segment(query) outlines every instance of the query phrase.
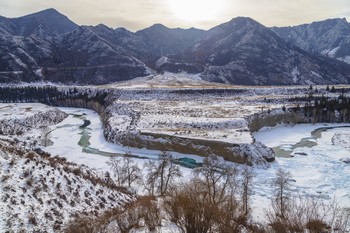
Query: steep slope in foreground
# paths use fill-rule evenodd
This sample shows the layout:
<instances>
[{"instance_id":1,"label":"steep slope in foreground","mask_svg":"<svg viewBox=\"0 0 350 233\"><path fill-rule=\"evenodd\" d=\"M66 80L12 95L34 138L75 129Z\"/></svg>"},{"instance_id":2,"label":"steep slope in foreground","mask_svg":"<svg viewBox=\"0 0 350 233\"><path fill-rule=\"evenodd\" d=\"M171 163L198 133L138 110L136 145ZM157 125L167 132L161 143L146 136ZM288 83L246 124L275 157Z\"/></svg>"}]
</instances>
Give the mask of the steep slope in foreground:
<instances>
[{"instance_id":1,"label":"steep slope in foreground","mask_svg":"<svg viewBox=\"0 0 350 233\"><path fill-rule=\"evenodd\" d=\"M1 193L0 206L0 229L5 231L24 232L61 232L66 224L76 216L81 215L92 216L96 216L105 211L112 208L121 208L126 204L133 200L132 196L113 184L105 180L101 174L84 166L79 166L75 164L67 162L65 159L57 157L50 157L50 154L45 153L40 150L36 152L18 147L14 142L0 140L0 189Z\"/></svg>"}]
</instances>

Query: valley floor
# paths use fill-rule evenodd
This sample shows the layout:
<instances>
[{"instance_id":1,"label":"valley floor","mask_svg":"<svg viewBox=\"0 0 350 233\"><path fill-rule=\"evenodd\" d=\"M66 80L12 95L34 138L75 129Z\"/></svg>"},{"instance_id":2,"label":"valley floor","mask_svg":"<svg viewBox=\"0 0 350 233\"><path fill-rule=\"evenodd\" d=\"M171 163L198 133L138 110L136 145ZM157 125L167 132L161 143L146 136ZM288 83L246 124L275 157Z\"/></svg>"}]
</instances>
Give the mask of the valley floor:
<instances>
[{"instance_id":1,"label":"valley floor","mask_svg":"<svg viewBox=\"0 0 350 233\"><path fill-rule=\"evenodd\" d=\"M350 165L340 160L349 158L350 147L345 143L349 140L350 124L301 124L299 125L281 125L271 128L265 128L253 135L256 140L274 148L277 156L276 161L270 164L269 168L261 167L254 168L254 193L252 197L253 214L255 219L264 221L264 211L270 204L270 198L273 192L272 185L277 169L281 168L290 172L293 177L293 193L303 196L314 196L330 202L335 197L342 207L350 208L350 180L346 174L350 174ZM50 138L54 144L43 149L55 155L62 155L69 160L92 167L99 170L107 171L111 170L106 163L109 159L108 154L122 155L127 152L145 158L156 159L162 151L156 151L119 146L105 141L103 135L101 123L97 114L90 110L81 109L59 108L69 114L69 117L59 124L52 127ZM92 153L83 149L85 145L79 145L84 130L78 127L83 124L85 118L91 122L85 131L90 136L88 148L99 149L97 154L95 149ZM192 158L199 162L203 158L193 155L173 153L176 158L186 157ZM181 167L181 171L185 174L184 179L191 179L191 169ZM134 158L141 168L146 160ZM333 142L335 137L339 138L338 143ZM319 136L314 134L319 130ZM139 194L144 190L138 190Z\"/></svg>"},{"instance_id":2,"label":"valley floor","mask_svg":"<svg viewBox=\"0 0 350 233\"><path fill-rule=\"evenodd\" d=\"M215 141L240 145L260 142L273 150L276 156L275 162L255 164L253 170L255 175L252 197L252 214L254 220L265 222L265 210L269 207L273 190L272 185L277 170L281 168L291 173L293 181L292 189L293 195L312 196L330 202L335 198L343 208L350 208L350 167L349 163L350 159L350 124L285 124L274 127L265 127L252 135L248 126L248 118L253 115L268 111L271 115L283 113L285 107L295 106L298 102L288 101L292 98L306 96L309 91L307 87L282 88L278 87L250 88L246 87L223 91L209 90L171 89L153 91L149 90L130 90L126 88L113 91L112 101L106 110L110 117L103 120L114 130L122 136L126 133L157 134L177 137L185 139L199 139L206 142ZM107 171L112 173L111 169L106 163L112 155L122 156L126 153L132 154L134 160L145 176L144 165L149 159L156 160L163 151L114 144L106 141L100 116L95 111L79 108L47 108L43 105L28 103L24 104L0 104L2 131L13 129L17 130L11 135L1 135L0 139L12 141L22 147L30 146L64 158L79 165L85 165L101 176ZM175 158L191 158L197 163L202 162L203 157L193 154L170 152ZM54 113L60 120L48 122L38 116L44 111ZM192 176L192 169L182 166L183 180L189 180ZM140 195L146 192L140 186L134 185L133 190ZM0 226L6 224L4 212L0 211ZM5 192L3 178L0 182L0 191ZM318 95L326 94L334 97L338 95L323 91ZM9 160L5 158L1 165L8 166ZM8 207L3 201L0 205L0 210ZM238 169L242 169L247 165L236 165ZM164 143L164 138L158 138L159 143ZM19 208L25 209L29 207L24 205ZM107 88L116 89L113 85ZM29 126L34 122L34 127Z\"/></svg>"}]
</instances>

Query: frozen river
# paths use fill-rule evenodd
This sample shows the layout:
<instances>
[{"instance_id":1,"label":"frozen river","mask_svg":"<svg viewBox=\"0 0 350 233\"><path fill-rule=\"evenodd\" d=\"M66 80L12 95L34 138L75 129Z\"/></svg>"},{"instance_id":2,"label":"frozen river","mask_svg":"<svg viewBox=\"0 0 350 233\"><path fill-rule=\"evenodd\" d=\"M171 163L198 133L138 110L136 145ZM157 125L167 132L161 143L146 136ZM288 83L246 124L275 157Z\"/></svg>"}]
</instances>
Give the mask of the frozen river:
<instances>
[{"instance_id":1,"label":"frozen river","mask_svg":"<svg viewBox=\"0 0 350 233\"><path fill-rule=\"evenodd\" d=\"M129 153L139 158L134 158L142 166L146 159L157 159L162 152L153 150L133 148L123 146L107 142L104 137L103 132L103 126L98 114L92 110L76 108L58 108L70 115L67 118L57 125L51 126L51 130L48 136L49 142L50 140L49 146L41 148L53 155L59 155L65 157L70 161L75 162L79 164L83 164L101 171L108 171L110 170L106 163L111 155L121 156L127 153ZM201 157L193 155L185 155L177 153L172 153L174 157L179 158L184 157L188 157L198 162L202 161ZM183 168L187 173L190 169Z\"/></svg>"},{"instance_id":2,"label":"frozen river","mask_svg":"<svg viewBox=\"0 0 350 233\"><path fill-rule=\"evenodd\" d=\"M276 156L276 161L271 164L271 168L267 170L256 170L257 176L257 181L255 190L256 194L254 197L256 202L260 203L262 197L267 193L271 192L266 185L272 182L275 173L278 167L288 171L292 174L293 184L292 189L294 195L309 196L314 196L322 199L326 201L332 201L334 198L343 207L350 208L350 164L345 163L350 157L350 124L300 124L292 126L279 126L262 130L254 134L255 139L274 149Z\"/></svg>"},{"instance_id":3,"label":"frozen river","mask_svg":"<svg viewBox=\"0 0 350 233\"><path fill-rule=\"evenodd\" d=\"M350 208L350 164L345 162L350 158L350 124L302 124L293 126L279 126L262 130L254 134L255 139L274 149L277 155L276 159L268 169L260 168L254 168L255 178L255 186L252 201L257 208L254 215L258 218L263 215L263 209L267 207L272 193L271 185L277 169L281 168L290 172L293 177L293 193L308 196L316 196L330 201L334 196L341 205ZM43 149L54 155L61 155L74 162L92 167L102 171L110 170L106 163L111 154L121 155L128 152L140 157L134 159L142 166L146 158L156 159L161 152L144 149L138 149L125 147L106 142L103 136L102 124L97 113L92 110L68 108L59 108L69 114L69 117L59 124L53 126L49 138L53 144ZM191 156L174 153L176 157L190 157L200 162L201 158L197 156ZM182 168L184 174L190 177L190 169Z\"/></svg>"}]
</instances>

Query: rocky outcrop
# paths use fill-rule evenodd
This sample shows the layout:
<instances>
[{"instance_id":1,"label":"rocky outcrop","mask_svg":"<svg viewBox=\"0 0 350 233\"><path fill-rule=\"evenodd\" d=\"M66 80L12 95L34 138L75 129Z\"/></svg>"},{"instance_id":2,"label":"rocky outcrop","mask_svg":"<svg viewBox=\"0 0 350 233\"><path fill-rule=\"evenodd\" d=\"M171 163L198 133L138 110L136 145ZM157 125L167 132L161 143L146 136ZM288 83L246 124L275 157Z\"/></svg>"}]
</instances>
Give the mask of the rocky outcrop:
<instances>
[{"instance_id":1,"label":"rocky outcrop","mask_svg":"<svg viewBox=\"0 0 350 233\"><path fill-rule=\"evenodd\" d=\"M113 128L107 123L104 133L107 140L114 143L126 146L140 148L146 148L151 150L168 151L172 151L184 154L191 154L200 156L217 155L224 158L225 160L240 164L247 164L253 166L260 166L267 167L269 162L274 161L275 156L273 151L260 143L244 144L236 144L219 141L179 137L161 134L151 133L141 133L129 131L120 131L119 129Z\"/></svg>"},{"instance_id":2,"label":"rocky outcrop","mask_svg":"<svg viewBox=\"0 0 350 233\"><path fill-rule=\"evenodd\" d=\"M293 124L306 123L310 122L310 118L306 117L299 109L298 111L291 109L285 109L285 112L281 109L276 109L274 110L261 112L261 113L254 114L246 118L248 122L249 129L251 132L255 132L259 130L264 127L272 127L282 123L289 124Z\"/></svg>"}]
</instances>

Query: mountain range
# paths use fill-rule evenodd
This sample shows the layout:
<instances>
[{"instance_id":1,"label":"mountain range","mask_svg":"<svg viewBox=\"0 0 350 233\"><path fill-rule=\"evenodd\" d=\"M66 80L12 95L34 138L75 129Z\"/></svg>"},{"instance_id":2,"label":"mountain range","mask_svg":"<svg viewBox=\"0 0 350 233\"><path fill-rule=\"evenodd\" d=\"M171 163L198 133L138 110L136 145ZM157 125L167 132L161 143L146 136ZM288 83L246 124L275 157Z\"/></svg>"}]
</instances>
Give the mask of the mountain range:
<instances>
[{"instance_id":1,"label":"mountain range","mask_svg":"<svg viewBox=\"0 0 350 233\"><path fill-rule=\"evenodd\" d=\"M17 18L0 17L0 82L7 83L46 81L68 84L104 84L133 79L137 77L166 72L199 74L203 80L231 84L258 85L334 84L350 84L350 24L344 19L333 19L292 27L268 28L248 17L238 17L209 30L168 28L160 23L134 33L124 28L110 28L102 24L95 26L79 26L54 9L48 9L43 11Z\"/></svg>"}]
</instances>

